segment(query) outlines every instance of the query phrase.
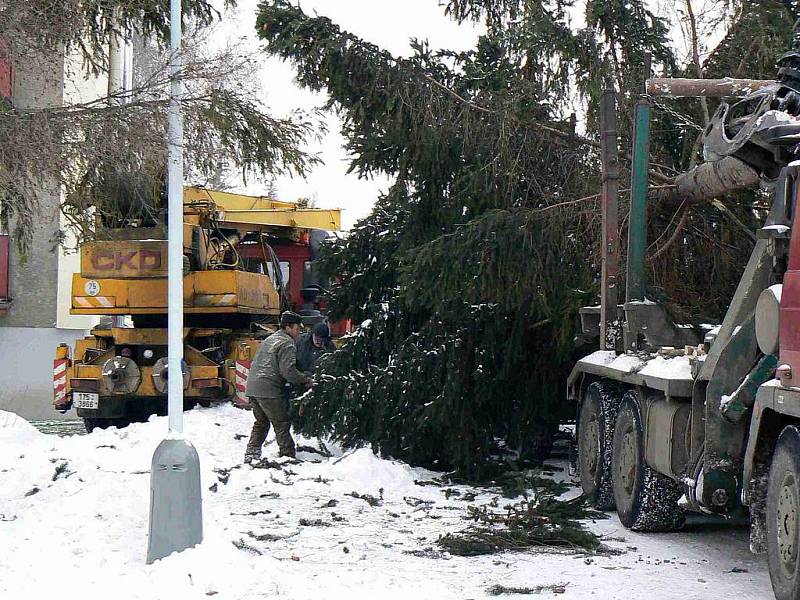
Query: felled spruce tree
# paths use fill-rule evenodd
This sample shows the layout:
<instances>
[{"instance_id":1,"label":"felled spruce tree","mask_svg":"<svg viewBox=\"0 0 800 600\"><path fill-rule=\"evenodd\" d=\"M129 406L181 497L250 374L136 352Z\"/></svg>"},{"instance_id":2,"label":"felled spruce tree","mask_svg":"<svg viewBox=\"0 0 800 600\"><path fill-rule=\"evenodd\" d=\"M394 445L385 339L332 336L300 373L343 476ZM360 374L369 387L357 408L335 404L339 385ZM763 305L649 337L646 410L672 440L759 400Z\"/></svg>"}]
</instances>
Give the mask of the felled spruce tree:
<instances>
[{"instance_id":1,"label":"felled spruce tree","mask_svg":"<svg viewBox=\"0 0 800 600\"><path fill-rule=\"evenodd\" d=\"M342 130L353 158L350 169L362 175L389 174L395 182L370 215L322 254L323 270L340 282L330 292L331 317L350 317L361 325L341 350L325 357L318 366L319 384L307 398L305 433L328 434L349 445L369 443L383 454L476 477L486 474L498 440L524 451L535 450L565 410L565 381L574 357L577 308L596 299L599 268L599 164L595 142L578 134L566 108L573 94L582 94L589 108L585 123L594 132L596 104L604 87L612 83L620 92L622 146L629 147L630 128L626 119L639 93L646 52L652 54L659 69L669 75L677 70L667 39L667 27L638 1L586 2L587 30L571 31L561 3L514 0L450 0L445 9L454 19L482 21L487 29L472 52L433 52L423 43L415 43L411 58L398 58L342 30L325 17L310 17L285 0L263 2L256 27L269 52L293 62L300 85L329 94L329 106L343 118ZM676 172L682 169L680 151L654 143L653 155ZM693 231L687 231L688 246L678 245L661 259L680 264L691 249ZM676 207L654 208L652 217L668 223ZM739 267L735 255L717 273Z\"/></svg>"}]
</instances>

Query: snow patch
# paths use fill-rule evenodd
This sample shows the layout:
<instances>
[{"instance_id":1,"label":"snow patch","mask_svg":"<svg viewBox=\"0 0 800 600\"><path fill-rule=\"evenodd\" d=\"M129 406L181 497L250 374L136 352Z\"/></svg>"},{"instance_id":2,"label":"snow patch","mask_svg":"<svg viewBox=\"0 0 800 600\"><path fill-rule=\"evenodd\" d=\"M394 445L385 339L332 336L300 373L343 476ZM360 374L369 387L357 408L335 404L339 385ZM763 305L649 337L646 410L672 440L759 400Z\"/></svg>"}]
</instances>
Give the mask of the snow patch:
<instances>
[{"instance_id":1,"label":"snow patch","mask_svg":"<svg viewBox=\"0 0 800 600\"><path fill-rule=\"evenodd\" d=\"M653 301L646 298L643 299L645 300L635 300L628 302L628 304L633 305L656 305L657 303Z\"/></svg>"},{"instance_id":2,"label":"snow patch","mask_svg":"<svg viewBox=\"0 0 800 600\"><path fill-rule=\"evenodd\" d=\"M709 586L725 597L760 597L770 590L764 562L749 555L746 530L675 533L665 538L624 531L616 517L589 525L624 554L577 560L571 555L533 551L473 557L436 556L436 540L443 534L464 530L467 505L506 504L498 490L457 485L418 485L442 474L375 457L366 447L345 453L333 443L325 442L333 457L301 451L302 462L280 460L271 434L262 454L279 467L253 468L242 464L242 455L253 420L252 413L227 405L185 412L185 437L195 445L200 456L205 540L199 545L146 566L150 471L152 453L168 431L164 416L120 430L113 428L65 438L39 433L23 420L0 412L0 431L4 452L0 454L0 532L4 553L0 577L0 597L9 599L62 597L107 600L109 593L120 600L200 599L249 600L278 597L288 600L379 597L389 600L412 597L451 600L486 597L487 587L498 582L510 587L569 582L563 599L579 600L592 596L638 600L673 597L706 597ZM729 575L731 564L747 567L750 579ZM296 436L297 445L317 447L318 441ZM553 458L567 480L568 460ZM620 569L633 569L634 577L620 579ZM383 500L375 506L364 495L379 497L383 487Z\"/></svg>"},{"instance_id":3,"label":"snow patch","mask_svg":"<svg viewBox=\"0 0 800 600\"><path fill-rule=\"evenodd\" d=\"M692 379L691 370L690 357L686 356L680 356L672 358L665 358L661 356L657 356L649 362L640 372L641 375L652 376L667 379Z\"/></svg>"},{"instance_id":4,"label":"snow patch","mask_svg":"<svg viewBox=\"0 0 800 600\"><path fill-rule=\"evenodd\" d=\"M596 351L589 355L581 359L581 362L594 365L605 366L613 362L617 356L616 352L612 350L613 351Z\"/></svg>"},{"instance_id":5,"label":"snow patch","mask_svg":"<svg viewBox=\"0 0 800 600\"><path fill-rule=\"evenodd\" d=\"M633 354L623 354L617 355L616 351L597 351L580 360L581 362L600 366L604 366L626 373L633 373L639 371L645 363L643 359Z\"/></svg>"},{"instance_id":6,"label":"snow patch","mask_svg":"<svg viewBox=\"0 0 800 600\"><path fill-rule=\"evenodd\" d=\"M608 366L614 369L628 373L632 373L640 371L644 365L644 361L638 356L630 354L621 354Z\"/></svg>"},{"instance_id":7,"label":"snow patch","mask_svg":"<svg viewBox=\"0 0 800 600\"><path fill-rule=\"evenodd\" d=\"M361 448L349 452L329 466L325 467L325 473L327 477L333 476L341 480L343 487L350 491L354 490L363 493L369 493L378 496L382 488L384 494L404 496L417 492L419 488L413 482L419 478L407 464L379 458L368 448Z\"/></svg>"},{"instance_id":8,"label":"snow patch","mask_svg":"<svg viewBox=\"0 0 800 600\"><path fill-rule=\"evenodd\" d=\"M40 439L44 437L36 428L21 417L13 413L0 410L0 441L7 443L18 443L23 444L35 439Z\"/></svg>"}]
</instances>

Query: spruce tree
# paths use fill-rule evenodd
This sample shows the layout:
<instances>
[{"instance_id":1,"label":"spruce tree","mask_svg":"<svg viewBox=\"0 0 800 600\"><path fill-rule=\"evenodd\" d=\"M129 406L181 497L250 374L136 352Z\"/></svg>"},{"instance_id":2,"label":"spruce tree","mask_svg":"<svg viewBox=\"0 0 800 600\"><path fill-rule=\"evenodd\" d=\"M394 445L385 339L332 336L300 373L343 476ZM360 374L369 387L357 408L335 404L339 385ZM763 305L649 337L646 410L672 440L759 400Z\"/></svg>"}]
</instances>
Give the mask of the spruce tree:
<instances>
[{"instance_id":1,"label":"spruce tree","mask_svg":"<svg viewBox=\"0 0 800 600\"><path fill-rule=\"evenodd\" d=\"M330 434L347 444L371 443L376 450L420 464L458 470L473 477L485 474L498 442L527 452L539 450L556 422L574 410L565 403L565 380L574 359L584 349L575 346L577 308L597 299L600 183L595 113L602 89L613 84L620 93L622 149L629 147L631 110L641 91L647 53L657 70L667 76L681 73L667 39L667 26L640 1L586 2L586 29L575 31L568 25L565 2L534 2L518 0L451 0L444 8L454 20L483 22L487 30L470 52L432 51L424 42L414 42L414 55L400 59L342 30L325 17L310 17L285 0L262 3L256 27L269 52L292 62L300 85L329 94L329 107L340 113L353 171L363 175L382 172L395 182L368 217L322 254L323 270L340 282L330 290L331 317L349 317L361 325L340 351L324 357L319 366L319 384L306 399L306 434ZM652 260L653 288L673 292L683 285L677 309L690 317L698 312L701 287L710 285L720 296L735 283L730 273L742 267L744 251L732 250L709 269L714 252L696 257L697 248L729 245L717 214L712 220L695 208L682 242L668 247ZM655 135L653 156L663 182L689 162L677 149L685 134L663 113L658 117L671 133ZM676 207L651 206L651 236L672 226ZM568 106L576 94L585 101L587 135L578 134ZM678 283L670 279L676 268L705 270ZM710 312L722 309L719 297Z\"/></svg>"}]
</instances>

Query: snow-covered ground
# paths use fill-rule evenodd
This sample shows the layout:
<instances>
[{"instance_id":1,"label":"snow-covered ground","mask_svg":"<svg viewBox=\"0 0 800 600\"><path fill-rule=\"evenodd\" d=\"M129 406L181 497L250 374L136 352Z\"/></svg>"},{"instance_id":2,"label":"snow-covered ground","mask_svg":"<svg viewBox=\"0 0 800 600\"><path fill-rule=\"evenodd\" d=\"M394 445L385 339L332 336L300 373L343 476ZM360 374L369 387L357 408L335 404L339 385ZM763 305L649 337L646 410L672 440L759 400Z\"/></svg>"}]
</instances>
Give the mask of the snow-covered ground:
<instances>
[{"instance_id":1,"label":"snow-covered ground","mask_svg":"<svg viewBox=\"0 0 800 600\"><path fill-rule=\"evenodd\" d=\"M444 555L435 543L440 535L465 528L466 505L487 503L499 495L490 490L453 486L418 485L440 474L377 458L367 449L344 452L331 446L332 457L301 451L303 462L258 469L240 464L252 416L229 405L185 413L186 432L201 457L205 539L199 546L146 566L150 461L154 450L166 433L166 419L159 418L121 430L98 430L90 435L66 437L46 435L11 413L0 414L0 598L161 599L221 598L342 599L372 598L463 599L490 597L491 587L522 588L549 586L534 597L580 599L588 597L638 599L731 597L755 599L772 597L764 559L748 553L746 527L691 519L685 532L663 535L638 535L625 530L615 517L590 525L606 537L606 544L625 551L619 556L595 556L528 551L467 558ZM278 451L271 435L264 456L274 460ZM299 444L317 447L317 441L298 439Z\"/></svg>"}]
</instances>

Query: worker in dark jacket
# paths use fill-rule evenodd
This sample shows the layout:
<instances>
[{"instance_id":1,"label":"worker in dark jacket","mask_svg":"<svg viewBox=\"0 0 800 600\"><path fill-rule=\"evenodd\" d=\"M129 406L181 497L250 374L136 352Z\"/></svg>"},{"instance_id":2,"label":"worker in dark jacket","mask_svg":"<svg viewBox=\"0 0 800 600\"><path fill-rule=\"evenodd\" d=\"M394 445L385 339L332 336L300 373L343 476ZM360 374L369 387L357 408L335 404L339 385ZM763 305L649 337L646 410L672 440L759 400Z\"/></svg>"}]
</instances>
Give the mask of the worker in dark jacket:
<instances>
[{"instance_id":1,"label":"worker in dark jacket","mask_svg":"<svg viewBox=\"0 0 800 600\"><path fill-rule=\"evenodd\" d=\"M327 323L321 322L314 325L311 332L302 334L296 339L297 363L298 369L307 374L313 374L315 363L319 356L325 353L334 351L335 347L331 340L331 336L330 329Z\"/></svg>"},{"instance_id":2,"label":"worker in dark jacket","mask_svg":"<svg viewBox=\"0 0 800 600\"><path fill-rule=\"evenodd\" d=\"M260 459L262 446L269 432L270 424L274 427L280 456L295 457L295 445L289 430L288 400L284 394L284 386L288 382L302 389L308 389L312 383L311 378L300 372L296 364L295 340L301 333L301 316L288 310L281 315L279 330L263 341L252 363L247 381L246 394L251 400L255 421L245 453L245 462L250 463Z\"/></svg>"}]
</instances>

